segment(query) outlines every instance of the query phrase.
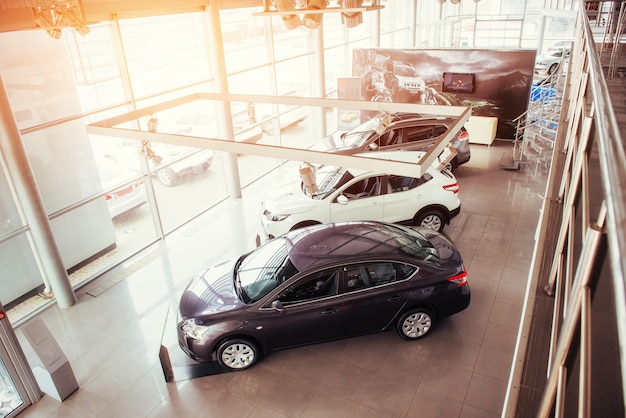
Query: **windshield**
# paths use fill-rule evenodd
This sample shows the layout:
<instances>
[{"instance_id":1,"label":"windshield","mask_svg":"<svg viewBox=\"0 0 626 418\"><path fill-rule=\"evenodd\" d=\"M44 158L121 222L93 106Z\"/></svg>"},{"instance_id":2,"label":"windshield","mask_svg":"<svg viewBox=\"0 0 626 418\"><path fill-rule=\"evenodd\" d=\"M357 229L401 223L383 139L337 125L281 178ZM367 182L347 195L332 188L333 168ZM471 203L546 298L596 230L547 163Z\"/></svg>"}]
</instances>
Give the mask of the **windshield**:
<instances>
[{"instance_id":1,"label":"windshield","mask_svg":"<svg viewBox=\"0 0 626 418\"><path fill-rule=\"evenodd\" d=\"M316 181L318 185L318 192L312 195L313 198L318 199L322 199L334 191L354 178L354 175L344 168L336 167L326 167L326 169L317 173L316 176ZM304 189L304 184L301 185Z\"/></svg>"},{"instance_id":2,"label":"windshield","mask_svg":"<svg viewBox=\"0 0 626 418\"><path fill-rule=\"evenodd\" d=\"M341 138L345 146L353 147L357 148L362 146L367 143L368 139L374 135L376 135L376 130L382 123L380 115L375 117L363 123L350 131L342 134Z\"/></svg>"},{"instance_id":3,"label":"windshield","mask_svg":"<svg viewBox=\"0 0 626 418\"><path fill-rule=\"evenodd\" d=\"M288 256L288 251L285 239L280 237L270 241L266 244L253 251L236 266L235 277L235 284L238 289L238 293L242 301L247 304L255 303L270 293L274 289L299 272L292 263Z\"/></svg>"}]
</instances>

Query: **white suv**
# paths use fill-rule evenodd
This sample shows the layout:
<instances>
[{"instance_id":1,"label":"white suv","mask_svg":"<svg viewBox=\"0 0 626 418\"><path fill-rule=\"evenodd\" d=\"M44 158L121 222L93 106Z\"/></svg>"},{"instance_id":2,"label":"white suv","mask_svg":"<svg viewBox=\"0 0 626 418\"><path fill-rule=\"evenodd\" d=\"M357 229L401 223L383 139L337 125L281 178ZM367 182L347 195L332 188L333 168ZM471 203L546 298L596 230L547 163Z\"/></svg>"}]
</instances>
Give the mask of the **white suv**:
<instances>
[{"instance_id":1,"label":"white suv","mask_svg":"<svg viewBox=\"0 0 626 418\"><path fill-rule=\"evenodd\" d=\"M257 243L276 237L294 229L315 224L355 220L371 220L418 225L440 231L456 215L460 212L459 187L456 179L452 173L445 169L439 171L432 167L428 168L422 177L416 178L363 170L326 166L316 169L315 178L317 191L311 194L306 191L312 188L300 180L286 182L269 193L262 205L261 225ZM391 160L417 162L425 153L410 151L379 153Z\"/></svg>"}]
</instances>

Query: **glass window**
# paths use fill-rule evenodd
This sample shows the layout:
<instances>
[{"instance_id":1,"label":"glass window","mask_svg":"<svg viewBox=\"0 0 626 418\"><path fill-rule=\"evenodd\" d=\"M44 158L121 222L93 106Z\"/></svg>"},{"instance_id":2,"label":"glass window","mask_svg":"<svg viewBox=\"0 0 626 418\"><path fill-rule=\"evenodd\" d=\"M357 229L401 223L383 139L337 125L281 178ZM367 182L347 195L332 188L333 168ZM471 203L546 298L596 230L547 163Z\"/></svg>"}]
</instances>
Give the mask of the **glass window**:
<instances>
[{"instance_id":1,"label":"glass window","mask_svg":"<svg viewBox=\"0 0 626 418\"><path fill-rule=\"evenodd\" d=\"M447 127L443 125L429 125L425 126L418 126L410 128L405 128L405 137L402 143L407 143L437 138L441 135L447 131Z\"/></svg>"},{"instance_id":2,"label":"glass window","mask_svg":"<svg viewBox=\"0 0 626 418\"><path fill-rule=\"evenodd\" d=\"M291 304L314 300L329 296L337 295L337 285L338 269L330 269L315 273L299 280L294 285L290 286L280 295L279 300L286 306Z\"/></svg>"},{"instance_id":3,"label":"glass window","mask_svg":"<svg viewBox=\"0 0 626 418\"><path fill-rule=\"evenodd\" d=\"M226 67L228 73L235 73L255 67L266 64L270 61L268 54L269 49L266 42L267 38L266 34L265 21L263 18L251 16L255 9L231 9L231 10L220 10L220 20L222 31L222 39L224 48Z\"/></svg>"},{"instance_id":4,"label":"glass window","mask_svg":"<svg viewBox=\"0 0 626 418\"><path fill-rule=\"evenodd\" d=\"M358 199L366 197L374 197L380 195L381 185L381 177L369 177L356 182L345 189L342 193L349 199Z\"/></svg>"},{"instance_id":5,"label":"glass window","mask_svg":"<svg viewBox=\"0 0 626 418\"><path fill-rule=\"evenodd\" d=\"M208 65L205 29L206 23L206 16L201 13L188 13L133 19L126 19L119 21L126 58L134 93L136 97L146 96L172 89L210 78L210 69Z\"/></svg>"},{"instance_id":6,"label":"glass window","mask_svg":"<svg viewBox=\"0 0 626 418\"><path fill-rule=\"evenodd\" d=\"M413 275L418 269L418 267L406 264L402 264L387 262L372 263L357 265L344 268L344 274L342 280L342 292L350 292L372 287L380 286L406 279Z\"/></svg>"},{"instance_id":7,"label":"glass window","mask_svg":"<svg viewBox=\"0 0 626 418\"><path fill-rule=\"evenodd\" d=\"M404 176L392 175L388 176L389 185L392 192L400 192L410 190L432 179L432 175L425 173L421 178L405 177Z\"/></svg>"}]
</instances>

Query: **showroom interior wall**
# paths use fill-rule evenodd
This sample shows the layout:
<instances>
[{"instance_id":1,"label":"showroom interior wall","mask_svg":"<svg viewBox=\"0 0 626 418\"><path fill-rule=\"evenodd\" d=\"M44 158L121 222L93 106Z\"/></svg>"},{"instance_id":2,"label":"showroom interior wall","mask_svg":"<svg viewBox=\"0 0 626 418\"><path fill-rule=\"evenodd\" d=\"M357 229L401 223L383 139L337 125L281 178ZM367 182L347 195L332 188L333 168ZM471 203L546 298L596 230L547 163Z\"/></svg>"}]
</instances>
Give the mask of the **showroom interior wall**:
<instances>
[{"instance_id":1,"label":"showroom interior wall","mask_svg":"<svg viewBox=\"0 0 626 418\"><path fill-rule=\"evenodd\" d=\"M64 63L65 80L73 84L78 101L49 107L36 123L27 123L22 110L27 112L31 106L13 103L17 97L29 97L26 102L47 103L60 84L49 78L44 64L24 78L21 60L12 61L4 53L0 58L0 68L24 143L54 145L67 144L42 164L51 169L66 159L83 168L90 182L84 182L76 175L77 186L71 187L60 178L63 171L36 171L37 181L50 199L67 197L63 204L55 206L45 202L50 218L73 215L92 218L81 212L92 206L99 208L97 219L115 234L112 245L103 245L81 260L65 261L74 287L79 286L132 256L189 220L229 196L224 158L216 152L209 170L186 179L173 187L162 186L146 158L140 157L138 141L113 141L109 138L85 137L84 126L106 117L149 106L196 91L217 91L206 33L211 30L205 13L189 13L116 20L90 25L90 33L83 37L69 29L64 30L61 39L51 39L42 31L0 33L0 44L9 47L22 43L21 37L30 37L43 51L27 51L36 59L54 51L44 48L50 41L55 43L53 63ZM337 77L351 76L350 50L360 47L451 47L480 42L482 47L537 44L536 33L507 22L507 13L524 11L523 22L536 22L544 1L529 1L524 3L485 1L456 4L435 2L387 2L380 12L364 13L364 23L348 30L341 23L341 17L330 14L324 17L321 37L306 29L287 30L278 17L253 17L254 9L221 10L220 17L229 92L245 94L294 94L308 97L333 96ZM42 288L43 278L35 253L31 249L28 228L20 219L5 227L0 236L0 259L13 263L21 270L15 277L28 278L28 289ZM278 121L272 134L263 133L258 143L303 147L312 146L321 135L334 130L337 119L332 111L324 111L325 132L319 130L321 113L313 108L302 109L309 117L290 132L281 132ZM105 201L107 192L141 181L148 202L132 210L130 216L107 217ZM157 113L159 131L174 133L184 128L209 137L222 127L202 120L192 124L179 123L200 110L192 107ZM132 160L138 170L129 169L124 182L105 189L93 168L107 157ZM282 160L238 155L240 183L244 187L279 164ZM248 117L248 103L231 103L235 139L258 128ZM296 110L283 106L260 106L255 106L255 115L286 116ZM2 206L9 206L7 219L18 219L19 207L11 195L3 194ZM218 107L204 103L200 111L214 119L220 112ZM0 299L6 304L20 300L20 294L3 295L4 284L0 288ZM73 236L70 228L54 232L56 241ZM484 28L484 33L476 34L461 22L471 22ZM147 120L136 120L133 127L148 130ZM171 164L182 163L190 157L172 156ZM237 130L237 117L245 118L242 129ZM201 150L185 150L196 156ZM72 139L81 144L77 149L72 144ZM1 176L0 184L9 182ZM90 149L91 156L82 155Z\"/></svg>"}]
</instances>

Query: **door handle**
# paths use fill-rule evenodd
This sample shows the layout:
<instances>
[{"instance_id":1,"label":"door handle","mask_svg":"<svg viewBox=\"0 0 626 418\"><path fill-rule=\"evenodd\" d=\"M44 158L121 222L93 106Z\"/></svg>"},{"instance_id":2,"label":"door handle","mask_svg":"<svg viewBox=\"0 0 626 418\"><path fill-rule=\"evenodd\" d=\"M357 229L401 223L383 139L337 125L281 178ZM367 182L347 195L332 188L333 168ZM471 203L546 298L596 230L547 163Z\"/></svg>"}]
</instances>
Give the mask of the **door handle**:
<instances>
[{"instance_id":1,"label":"door handle","mask_svg":"<svg viewBox=\"0 0 626 418\"><path fill-rule=\"evenodd\" d=\"M386 300L389 302L396 302L401 300L405 298L401 295L395 295L390 297Z\"/></svg>"},{"instance_id":2,"label":"door handle","mask_svg":"<svg viewBox=\"0 0 626 418\"><path fill-rule=\"evenodd\" d=\"M334 314L338 312L338 309L334 308L330 308L323 311L322 312L323 315L329 315Z\"/></svg>"}]
</instances>

